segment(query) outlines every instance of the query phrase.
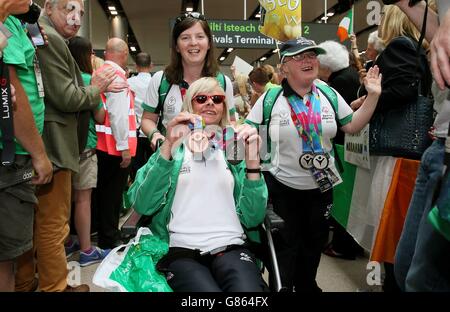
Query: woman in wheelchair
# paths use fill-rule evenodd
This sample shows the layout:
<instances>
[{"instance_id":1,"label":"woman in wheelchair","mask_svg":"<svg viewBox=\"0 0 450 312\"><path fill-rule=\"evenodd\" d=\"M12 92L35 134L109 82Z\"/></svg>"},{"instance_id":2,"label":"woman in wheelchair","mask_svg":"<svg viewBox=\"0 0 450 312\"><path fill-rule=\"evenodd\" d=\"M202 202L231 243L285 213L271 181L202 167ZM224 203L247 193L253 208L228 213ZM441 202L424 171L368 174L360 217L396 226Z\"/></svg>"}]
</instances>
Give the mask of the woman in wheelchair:
<instances>
[{"instance_id":1,"label":"woman in wheelchair","mask_svg":"<svg viewBox=\"0 0 450 312\"><path fill-rule=\"evenodd\" d=\"M225 94L214 77L197 79L188 89L183 104L183 111L168 124L165 141L144 167L139 170L135 181L128 192L128 198L131 204L138 213L152 216L150 227L153 233L169 243L169 252L158 264L158 269L166 274L168 283L174 291L195 292L255 292L267 290L253 254L247 248L247 242L259 242L258 226L263 222L266 211L267 195L267 188L260 171L259 145L261 140L255 129L247 125L242 125L235 129L229 127L229 113L226 105Z\"/></svg>"}]
</instances>

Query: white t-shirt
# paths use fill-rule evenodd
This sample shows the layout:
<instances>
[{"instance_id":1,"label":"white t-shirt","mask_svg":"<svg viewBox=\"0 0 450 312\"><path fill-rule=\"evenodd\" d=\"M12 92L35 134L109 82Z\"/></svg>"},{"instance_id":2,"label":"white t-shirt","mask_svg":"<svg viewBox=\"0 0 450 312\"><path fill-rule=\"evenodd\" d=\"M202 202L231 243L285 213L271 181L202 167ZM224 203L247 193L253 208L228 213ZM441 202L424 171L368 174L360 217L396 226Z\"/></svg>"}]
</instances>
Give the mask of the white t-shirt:
<instances>
[{"instance_id":1,"label":"white t-shirt","mask_svg":"<svg viewBox=\"0 0 450 312\"><path fill-rule=\"evenodd\" d=\"M270 171L275 178L282 183L292 188L303 190L318 188L310 172L302 168L299 163L299 159L303 152L303 144L292 119L290 106L285 96L283 91L277 99L273 107L270 122L269 131L271 142L271 158ZM330 167L334 168L334 159L331 154L333 147L331 139L335 137L337 131L337 127L334 110L325 95L319 90L319 94L321 102L322 136L323 150L330 154ZM352 117L353 111L338 92L334 90L338 98L338 118L342 126L350 122ZM246 119L256 124L261 124L263 120L263 103L265 93L257 100Z\"/></svg>"},{"instance_id":2,"label":"white t-shirt","mask_svg":"<svg viewBox=\"0 0 450 312\"><path fill-rule=\"evenodd\" d=\"M166 128L168 123L181 112L183 104L180 86L175 84L171 86L164 103L162 124ZM155 73L149 85L143 106L144 111L155 112L159 99L159 89L161 81L163 75L163 71ZM234 116L235 111L235 107L233 93L233 89L231 81L226 75L225 78L226 88L225 92L228 109L230 113L230 116Z\"/></svg>"},{"instance_id":3,"label":"white t-shirt","mask_svg":"<svg viewBox=\"0 0 450 312\"><path fill-rule=\"evenodd\" d=\"M234 185L234 178L225 161L222 150L216 149L207 160L193 160L193 153L185 146L185 155L178 180L171 212L171 219L168 226L170 237L170 247L182 247L192 249L198 249L203 252L211 251L216 248L233 244L240 245L244 243L244 232L237 214L233 195Z\"/></svg>"},{"instance_id":4,"label":"white t-shirt","mask_svg":"<svg viewBox=\"0 0 450 312\"><path fill-rule=\"evenodd\" d=\"M134 76L128 79L128 83L131 89L135 94L135 102L136 124L137 128L140 128L143 111L142 104L144 101L151 79L151 74L149 73L140 72L137 76ZM144 133L140 129L140 137L146 137Z\"/></svg>"}]
</instances>

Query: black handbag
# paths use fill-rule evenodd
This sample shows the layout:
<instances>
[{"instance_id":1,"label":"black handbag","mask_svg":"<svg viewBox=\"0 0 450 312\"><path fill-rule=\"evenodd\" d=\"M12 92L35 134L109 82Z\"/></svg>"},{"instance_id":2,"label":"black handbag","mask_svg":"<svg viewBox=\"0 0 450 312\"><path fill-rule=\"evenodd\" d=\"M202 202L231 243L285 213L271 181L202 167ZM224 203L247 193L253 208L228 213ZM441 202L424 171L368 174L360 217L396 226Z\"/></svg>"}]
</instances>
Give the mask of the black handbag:
<instances>
[{"instance_id":1,"label":"black handbag","mask_svg":"<svg viewBox=\"0 0 450 312\"><path fill-rule=\"evenodd\" d=\"M418 87L419 93L418 97L411 103L395 109L391 109L385 114L376 114L370 122L370 134L369 141L370 155L391 156L412 159L420 159L424 151L431 145L432 141L428 133L434 122L433 98L420 94L421 84L419 83Z\"/></svg>"},{"instance_id":2,"label":"black handbag","mask_svg":"<svg viewBox=\"0 0 450 312\"><path fill-rule=\"evenodd\" d=\"M431 145L432 141L428 133L434 122L435 113L433 107L433 99L431 95L431 91L427 88L427 95L422 94L424 85L419 73L420 61L424 62L426 66L428 66L426 58L421 56L420 51L426 30L426 20L427 12L425 12L424 21L421 34L417 48L417 61L416 72L418 76L415 84L417 87L418 96L412 102L400 107L392 108L385 112L375 113L370 122L369 143L370 155L390 156L406 158L419 160L426 149ZM414 45L412 39L408 38L410 42Z\"/></svg>"}]
</instances>

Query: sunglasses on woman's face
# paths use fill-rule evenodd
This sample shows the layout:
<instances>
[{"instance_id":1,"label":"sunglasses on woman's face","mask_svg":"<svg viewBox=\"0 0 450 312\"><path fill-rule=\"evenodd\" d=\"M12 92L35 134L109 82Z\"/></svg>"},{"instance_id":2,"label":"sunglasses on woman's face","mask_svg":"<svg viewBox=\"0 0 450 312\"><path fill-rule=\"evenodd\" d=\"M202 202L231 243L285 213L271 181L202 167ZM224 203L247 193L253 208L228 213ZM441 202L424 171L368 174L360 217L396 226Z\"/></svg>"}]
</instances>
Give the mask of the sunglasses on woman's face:
<instances>
[{"instance_id":1,"label":"sunglasses on woman's face","mask_svg":"<svg viewBox=\"0 0 450 312\"><path fill-rule=\"evenodd\" d=\"M206 20L205 16L198 12L187 12L181 15L176 18L175 24L177 24L182 21L188 17L189 17L200 20L205 21L207 21Z\"/></svg>"},{"instance_id":2,"label":"sunglasses on woman's face","mask_svg":"<svg viewBox=\"0 0 450 312\"><path fill-rule=\"evenodd\" d=\"M202 104L206 103L208 99L211 99L213 103L218 105L223 103L225 99L225 96L223 95L211 95L213 96L205 95L196 95L193 99L196 103L201 104Z\"/></svg>"}]
</instances>

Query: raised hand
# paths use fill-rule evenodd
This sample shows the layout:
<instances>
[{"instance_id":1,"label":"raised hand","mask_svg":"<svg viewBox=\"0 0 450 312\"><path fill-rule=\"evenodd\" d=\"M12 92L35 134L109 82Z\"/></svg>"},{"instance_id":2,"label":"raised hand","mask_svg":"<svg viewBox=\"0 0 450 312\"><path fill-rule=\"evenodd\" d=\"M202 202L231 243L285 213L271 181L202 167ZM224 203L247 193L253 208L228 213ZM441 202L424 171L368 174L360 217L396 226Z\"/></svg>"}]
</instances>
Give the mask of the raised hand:
<instances>
[{"instance_id":1,"label":"raised hand","mask_svg":"<svg viewBox=\"0 0 450 312\"><path fill-rule=\"evenodd\" d=\"M367 73L366 77L364 79L364 85L368 93L369 94L373 94L380 95L381 93L382 88L381 87L382 75L379 71L379 67L376 65L372 67L371 67Z\"/></svg>"}]
</instances>

